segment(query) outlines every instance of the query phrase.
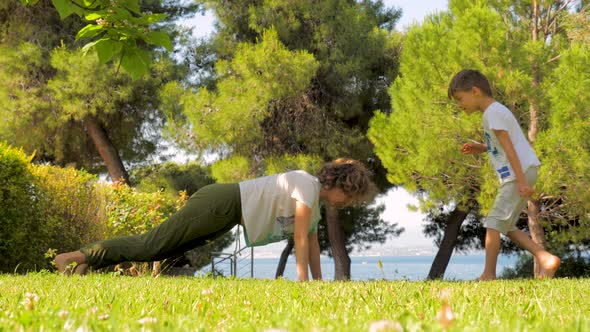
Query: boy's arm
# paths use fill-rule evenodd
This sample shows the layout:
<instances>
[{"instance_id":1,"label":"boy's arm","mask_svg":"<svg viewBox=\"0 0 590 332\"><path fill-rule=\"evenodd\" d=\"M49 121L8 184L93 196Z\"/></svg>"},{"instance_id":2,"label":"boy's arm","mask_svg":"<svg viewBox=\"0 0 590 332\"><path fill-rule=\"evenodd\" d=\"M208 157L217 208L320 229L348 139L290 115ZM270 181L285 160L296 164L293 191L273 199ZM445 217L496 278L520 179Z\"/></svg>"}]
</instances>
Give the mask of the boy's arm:
<instances>
[{"instance_id":1,"label":"boy's arm","mask_svg":"<svg viewBox=\"0 0 590 332\"><path fill-rule=\"evenodd\" d=\"M534 192L533 188L528 185L519 159L517 155L509 135L507 131L503 130L498 130L494 129L493 131L502 147L515 174L517 182L517 186L519 193L522 197L527 197L531 196Z\"/></svg>"},{"instance_id":2,"label":"boy's arm","mask_svg":"<svg viewBox=\"0 0 590 332\"><path fill-rule=\"evenodd\" d=\"M487 151L487 147L485 144L477 143L466 143L461 147L461 152L465 154L479 154L483 153Z\"/></svg>"},{"instance_id":3,"label":"boy's arm","mask_svg":"<svg viewBox=\"0 0 590 332\"><path fill-rule=\"evenodd\" d=\"M312 278L315 280L321 280L322 278L320 259L320 248L317 233L309 233L308 237L309 239L309 244L310 248L309 253L309 264L311 272Z\"/></svg>"},{"instance_id":4,"label":"boy's arm","mask_svg":"<svg viewBox=\"0 0 590 332\"><path fill-rule=\"evenodd\" d=\"M294 229L294 238L295 248L296 266L298 278L299 281L305 281L309 280L308 272L309 268L310 248L308 235L311 215L311 209L303 203L299 201L296 201Z\"/></svg>"}]
</instances>

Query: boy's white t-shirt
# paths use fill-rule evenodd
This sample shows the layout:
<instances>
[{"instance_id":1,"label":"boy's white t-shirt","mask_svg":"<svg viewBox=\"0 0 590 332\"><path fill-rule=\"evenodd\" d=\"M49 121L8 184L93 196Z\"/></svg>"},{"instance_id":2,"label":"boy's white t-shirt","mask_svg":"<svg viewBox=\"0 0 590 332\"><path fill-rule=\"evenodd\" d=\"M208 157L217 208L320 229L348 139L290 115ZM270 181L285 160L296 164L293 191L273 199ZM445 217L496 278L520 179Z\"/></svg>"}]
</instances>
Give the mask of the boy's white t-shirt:
<instances>
[{"instance_id":1,"label":"boy's white t-shirt","mask_svg":"<svg viewBox=\"0 0 590 332\"><path fill-rule=\"evenodd\" d=\"M497 173L501 183L512 181L516 179L515 174L507 158L506 154L493 131L494 130L503 130L507 131L511 140L524 173L530 166L540 166L540 161L525 136L512 112L506 107L498 102L494 102L483 112L483 127L489 159Z\"/></svg>"},{"instance_id":2,"label":"boy's white t-shirt","mask_svg":"<svg viewBox=\"0 0 590 332\"><path fill-rule=\"evenodd\" d=\"M300 170L277 174L245 181L239 183L241 199L242 215L245 228L245 238L247 246L257 246L285 239L293 235L294 227L296 200L311 208L311 215L309 233L315 233L320 219L319 201L320 183L318 179L304 171Z\"/></svg>"}]
</instances>

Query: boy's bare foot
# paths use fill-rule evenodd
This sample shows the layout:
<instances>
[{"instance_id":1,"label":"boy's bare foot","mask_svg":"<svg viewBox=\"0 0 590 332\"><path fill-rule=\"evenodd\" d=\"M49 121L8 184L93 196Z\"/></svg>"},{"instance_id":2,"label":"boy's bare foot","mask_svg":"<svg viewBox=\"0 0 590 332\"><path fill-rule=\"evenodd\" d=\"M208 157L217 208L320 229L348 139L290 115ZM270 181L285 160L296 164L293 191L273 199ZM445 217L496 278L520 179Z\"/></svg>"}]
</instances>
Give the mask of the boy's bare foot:
<instances>
[{"instance_id":1,"label":"boy's bare foot","mask_svg":"<svg viewBox=\"0 0 590 332\"><path fill-rule=\"evenodd\" d=\"M480 281L489 281L496 280L496 276L495 275L483 273L477 280Z\"/></svg>"},{"instance_id":2,"label":"boy's bare foot","mask_svg":"<svg viewBox=\"0 0 590 332\"><path fill-rule=\"evenodd\" d=\"M540 267L539 271L538 278L543 279L548 278L553 278L561 263L561 261L559 257L550 254L543 258L544 259L539 259L539 263Z\"/></svg>"}]
</instances>

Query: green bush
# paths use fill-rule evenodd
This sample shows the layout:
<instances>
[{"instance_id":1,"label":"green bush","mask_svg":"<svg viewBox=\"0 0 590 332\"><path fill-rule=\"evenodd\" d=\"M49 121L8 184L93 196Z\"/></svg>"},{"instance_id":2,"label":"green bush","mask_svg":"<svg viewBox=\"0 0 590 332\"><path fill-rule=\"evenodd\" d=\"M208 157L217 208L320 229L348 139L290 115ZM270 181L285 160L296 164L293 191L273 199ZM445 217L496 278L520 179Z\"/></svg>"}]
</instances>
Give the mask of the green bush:
<instances>
[{"instance_id":1,"label":"green bush","mask_svg":"<svg viewBox=\"0 0 590 332\"><path fill-rule=\"evenodd\" d=\"M13 148L4 143L0 142L0 272L12 272L18 267L20 271L35 268L36 256L42 256L41 250L42 246L37 240L36 236L42 229L38 223L39 215L37 208L38 204L37 189L33 184L33 177L28 168L29 160L22 150Z\"/></svg>"},{"instance_id":2,"label":"green bush","mask_svg":"<svg viewBox=\"0 0 590 332\"><path fill-rule=\"evenodd\" d=\"M38 208L42 218L39 222L44 230L42 236L38 240L46 250L50 248L62 252L76 250L84 244L96 241L104 237L106 230L106 196L107 186L98 184L95 176L84 171L80 171L70 167L66 168L44 165L30 165L30 169L34 177L34 182L38 192Z\"/></svg>"},{"instance_id":3,"label":"green bush","mask_svg":"<svg viewBox=\"0 0 590 332\"><path fill-rule=\"evenodd\" d=\"M0 272L23 272L51 267L51 260L46 257L46 253L64 252L75 250L86 244L109 237L142 233L166 220L168 216L182 206L187 197L184 193L175 200L160 191L152 193L142 193L125 185L112 185L97 182L95 176L72 168L63 168L45 165L32 165L22 150L13 148L5 143L0 143Z\"/></svg>"},{"instance_id":4,"label":"green bush","mask_svg":"<svg viewBox=\"0 0 590 332\"><path fill-rule=\"evenodd\" d=\"M22 151L0 143L0 187L3 188L0 199L0 271L5 272L36 270L51 267L51 261L44 256L50 248L59 252L75 250L84 244L103 238L106 231L105 193L102 187L96 185L95 177L85 172L69 168L62 168L45 165L32 165Z\"/></svg>"},{"instance_id":5,"label":"green bush","mask_svg":"<svg viewBox=\"0 0 590 332\"><path fill-rule=\"evenodd\" d=\"M185 191L178 193L178 186L194 192L202 186L214 182L200 167L168 165L148 169L138 175L145 187L155 192L142 192L138 189L121 184L110 184L98 182L95 176L83 171L46 165L33 165L22 150L13 148L5 143L0 143L0 272L21 272L51 268L51 257L54 253L76 250L89 243L108 238L143 233L165 221L169 216L183 206L188 197ZM231 234L211 243L210 247L193 252L187 259L193 264L203 265L208 262L208 253L212 250L219 250L232 241Z\"/></svg>"},{"instance_id":6,"label":"green bush","mask_svg":"<svg viewBox=\"0 0 590 332\"><path fill-rule=\"evenodd\" d=\"M107 192L107 199L106 208L108 220L107 221L107 227L106 238L143 233L165 221L169 215L178 210L184 203L186 199L186 195L181 194L176 201L168 198L168 195L161 191L150 193L144 193L137 190L124 184L112 184Z\"/></svg>"}]
</instances>

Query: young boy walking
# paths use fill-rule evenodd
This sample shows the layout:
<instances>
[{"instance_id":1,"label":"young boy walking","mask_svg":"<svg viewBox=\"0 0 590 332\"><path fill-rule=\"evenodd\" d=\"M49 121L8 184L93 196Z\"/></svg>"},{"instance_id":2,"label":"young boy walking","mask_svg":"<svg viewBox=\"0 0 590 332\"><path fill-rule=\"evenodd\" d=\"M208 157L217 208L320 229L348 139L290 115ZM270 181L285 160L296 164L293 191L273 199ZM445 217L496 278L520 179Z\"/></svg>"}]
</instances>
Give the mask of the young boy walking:
<instances>
[{"instance_id":1,"label":"young boy walking","mask_svg":"<svg viewBox=\"0 0 590 332\"><path fill-rule=\"evenodd\" d=\"M475 143L465 143L460 150L464 154L479 154L487 151L491 162L498 175L501 184L492 208L487 216L485 221L486 233L485 248L486 254L484 271L478 280L496 280L496 268L500 245L500 233L504 234L522 248L533 254L540 264L539 278L552 278L560 265L560 259L548 252L538 245L525 233L515 227L521 211L526 206L527 200L534 192L533 187L537 179L537 173L540 162L511 111L506 107L493 99L491 88L487 78L477 70L465 69L456 74L451 81L448 91L448 98L456 101L460 107L468 114L476 112L483 112L483 125L485 144Z\"/></svg>"}]
</instances>

